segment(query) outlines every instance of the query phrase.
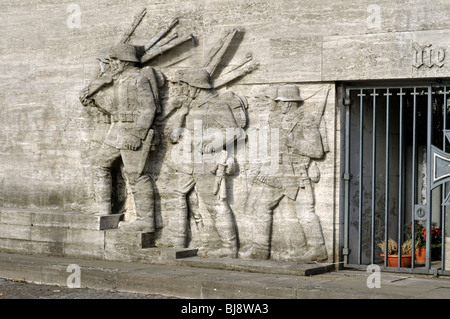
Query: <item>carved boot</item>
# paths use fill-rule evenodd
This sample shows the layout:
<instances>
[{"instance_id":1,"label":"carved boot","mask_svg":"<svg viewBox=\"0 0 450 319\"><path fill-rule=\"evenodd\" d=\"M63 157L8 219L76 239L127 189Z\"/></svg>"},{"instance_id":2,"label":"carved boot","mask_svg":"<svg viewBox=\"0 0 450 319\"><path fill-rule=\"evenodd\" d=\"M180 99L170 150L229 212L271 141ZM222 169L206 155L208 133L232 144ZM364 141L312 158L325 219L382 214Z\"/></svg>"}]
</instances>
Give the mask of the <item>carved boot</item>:
<instances>
[{"instance_id":1,"label":"carved boot","mask_svg":"<svg viewBox=\"0 0 450 319\"><path fill-rule=\"evenodd\" d=\"M215 222L215 226L218 232L221 243L221 248L218 249L209 253L212 257L225 258L237 258L237 242L236 229L232 219L231 210L230 210L221 218L216 218Z\"/></svg>"},{"instance_id":2,"label":"carved boot","mask_svg":"<svg viewBox=\"0 0 450 319\"><path fill-rule=\"evenodd\" d=\"M188 209L186 195L184 194L180 194L178 200L174 218L172 223L175 224L175 227L171 227L173 236L173 243L175 248L185 248L187 244L188 215Z\"/></svg>"},{"instance_id":3,"label":"carved boot","mask_svg":"<svg viewBox=\"0 0 450 319\"><path fill-rule=\"evenodd\" d=\"M268 212L261 214L257 214L251 222L251 239L249 244L245 245L239 252L239 257L243 259L258 259L265 260L270 258L270 242L272 223L272 217L269 210Z\"/></svg>"},{"instance_id":4,"label":"carved boot","mask_svg":"<svg viewBox=\"0 0 450 319\"><path fill-rule=\"evenodd\" d=\"M305 235L307 243L307 251L301 258L304 260L313 261L325 261L328 257L324 239L321 226L320 221L318 217L314 212L303 217L301 221Z\"/></svg>"},{"instance_id":5,"label":"carved boot","mask_svg":"<svg viewBox=\"0 0 450 319\"><path fill-rule=\"evenodd\" d=\"M112 183L110 173L104 170L98 170L96 176L96 180L94 181L95 203L93 209L89 212L92 214L109 215L112 213L111 202L112 187L111 184Z\"/></svg>"},{"instance_id":6,"label":"carved boot","mask_svg":"<svg viewBox=\"0 0 450 319\"><path fill-rule=\"evenodd\" d=\"M130 184L133 194L137 217L134 221L120 224L119 228L124 231L137 232L145 232L154 233L155 231L154 204L152 184L148 178L138 180L142 183L138 183L133 185Z\"/></svg>"}]
</instances>

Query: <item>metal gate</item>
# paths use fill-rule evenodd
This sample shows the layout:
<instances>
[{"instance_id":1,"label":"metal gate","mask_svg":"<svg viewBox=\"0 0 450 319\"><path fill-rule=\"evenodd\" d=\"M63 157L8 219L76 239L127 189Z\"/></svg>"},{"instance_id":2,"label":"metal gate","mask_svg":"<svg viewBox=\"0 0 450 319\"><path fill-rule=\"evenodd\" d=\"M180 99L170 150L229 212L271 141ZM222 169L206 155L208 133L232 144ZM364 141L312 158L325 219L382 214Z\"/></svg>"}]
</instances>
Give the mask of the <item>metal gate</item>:
<instances>
[{"instance_id":1,"label":"metal gate","mask_svg":"<svg viewBox=\"0 0 450 319\"><path fill-rule=\"evenodd\" d=\"M343 206L344 226L343 247L344 265L352 267L371 264L379 264L383 269L393 271L442 274L450 274L450 262L446 263L446 216L450 210L450 111L447 100L450 96L450 86L443 85L405 86L384 86L349 87L345 88L344 109L345 137L343 150ZM425 247L425 261L421 258L419 247Z\"/></svg>"}]
</instances>

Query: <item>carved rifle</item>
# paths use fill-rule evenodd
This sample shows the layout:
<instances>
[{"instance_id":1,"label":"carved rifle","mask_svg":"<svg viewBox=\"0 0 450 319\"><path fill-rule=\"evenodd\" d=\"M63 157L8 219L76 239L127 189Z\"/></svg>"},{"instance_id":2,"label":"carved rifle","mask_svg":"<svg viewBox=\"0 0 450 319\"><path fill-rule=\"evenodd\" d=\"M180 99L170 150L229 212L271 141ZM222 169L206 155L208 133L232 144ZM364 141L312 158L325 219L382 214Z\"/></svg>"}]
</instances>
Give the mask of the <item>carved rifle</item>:
<instances>
[{"instance_id":1,"label":"carved rifle","mask_svg":"<svg viewBox=\"0 0 450 319\"><path fill-rule=\"evenodd\" d=\"M132 24L129 29L125 32L120 42L123 43L127 43L130 39L137 27L141 22L146 14L146 8L143 8L141 12L136 16L135 17Z\"/></svg>"},{"instance_id":2,"label":"carved rifle","mask_svg":"<svg viewBox=\"0 0 450 319\"><path fill-rule=\"evenodd\" d=\"M171 23L162 30L155 36L151 39L149 43L144 46L145 52L149 51L152 47L162 39L177 23L178 25L179 19L177 18L175 18Z\"/></svg>"},{"instance_id":3,"label":"carved rifle","mask_svg":"<svg viewBox=\"0 0 450 319\"><path fill-rule=\"evenodd\" d=\"M216 89L223 86L236 79L249 73L250 73L259 67L259 63L252 61L252 57L249 55L244 62L229 72L225 74L214 80L212 85Z\"/></svg>"},{"instance_id":4,"label":"carved rifle","mask_svg":"<svg viewBox=\"0 0 450 319\"><path fill-rule=\"evenodd\" d=\"M142 56L141 61L142 64L146 63L154 58L179 45L193 39L193 35L189 35L189 36L179 39L175 41L171 41L159 47L155 47L151 49L145 54Z\"/></svg>"},{"instance_id":5,"label":"carved rifle","mask_svg":"<svg viewBox=\"0 0 450 319\"><path fill-rule=\"evenodd\" d=\"M222 59L230 45L235 36L241 31L235 27L227 33L209 52L207 57L204 62L203 67L207 69L210 75L212 76Z\"/></svg>"}]
</instances>

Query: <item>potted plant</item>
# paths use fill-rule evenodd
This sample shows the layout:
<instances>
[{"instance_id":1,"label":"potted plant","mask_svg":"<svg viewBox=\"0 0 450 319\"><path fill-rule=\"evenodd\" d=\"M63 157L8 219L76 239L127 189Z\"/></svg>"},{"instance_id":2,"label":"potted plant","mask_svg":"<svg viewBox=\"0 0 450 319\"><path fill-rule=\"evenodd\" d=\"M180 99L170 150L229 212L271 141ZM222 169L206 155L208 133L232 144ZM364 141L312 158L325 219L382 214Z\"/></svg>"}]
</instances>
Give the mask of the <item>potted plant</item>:
<instances>
[{"instance_id":1,"label":"potted plant","mask_svg":"<svg viewBox=\"0 0 450 319\"><path fill-rule=\"evenodd\" d=\"M425 263L426 259L426 228L421 224L417 222L415 222L414 231L415 237L414 235L415 249L415 258L416 262L421 263ZM409 239L412 239L412 222L409 226L409 230L407 230L407 234Z\"/></svg>"},{"instance_id":2,"label":"potted plant","mask_svg":"<svg viewBox=\"0 0 450 319\"><path fill-rule=\"evenodd\" d=\"M390 267L398 267L398 246L397 242L390 238L389 237L387 248L388 249L387 254L387 265ZM401 262L399 267L408 267L411 265L412 255L412 241L409 239L402 244L401 249L402 254L400 258ZM382 251L381 257L383 257L383 261L386 255L385 250L386 246L385 241L380 242L378 245Z\"/></svg>"},{"instance_id":3,"label":"potted plant","mask_svg":"<svg viewBox=\"0 0 450 319\"><path fill-rule=\"evenodd\" d=\"M431 227L431 259L433 260L437 260L441 259L442 236L442 231L441 229L437 227L435 223L433 223ZM424 227L424 240L426 240L426 230Z\"/></svg>"},{"instance_id":4,"label":"potted plant","mask_svg":"<svg viewBox=\"0 0 450 319\"><path fill-rule=\"evenodd\" d=\"M426 240L427 232L426 227L421 224L416 222L414 229L415 237L414 236L415 246L415 260L420 263L425 263L426 259ZM431 228L431 248L432 260L440 259L441 248L442 244L442 233L441 229L437 227L434 222ZM413 238L412 237L412 227L410 223L408 234L409 239Z\"/></svg>"}]
</instances>

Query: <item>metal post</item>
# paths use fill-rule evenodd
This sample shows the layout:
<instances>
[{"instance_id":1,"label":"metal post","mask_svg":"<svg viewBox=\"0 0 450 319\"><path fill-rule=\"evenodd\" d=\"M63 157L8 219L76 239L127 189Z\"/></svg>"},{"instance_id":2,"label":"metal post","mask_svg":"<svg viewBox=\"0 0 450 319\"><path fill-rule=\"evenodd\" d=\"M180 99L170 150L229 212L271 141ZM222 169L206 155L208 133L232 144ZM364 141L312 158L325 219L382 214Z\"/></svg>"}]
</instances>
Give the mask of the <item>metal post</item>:
<instances>
[{"instance_id":1,"label":"metal post","mask_svg":"<svg viewBox=\"0 0 450 319\"><path fill-rule=\"evenodd\" d=\"M345 110L345 149L344 184L344 192L345 190L344 199L344 248L343 252L344 258L344 263L348 265L349 243L349 198L350 162L350 108L351 102L350 97L350 93L348 89L346 89L344 104Z\"/></svg>"},{"instance_id":2,"label":"metal post","mask_svg":"<svg viewBox=\"0 0 450 319\"><path fill-rule=\"evenodd\" d=\"M411 230L412 234L412 250L413 248L412 256L412 260L411 267L414 268L415 258L414 248L415 246L415 213L416 191L416 161L416 115L417 111L416 96L416 87L414 87L413 98L413 141L412 152L413 150L412 159L412 187L411 191L412 205Z\"/></svg>"},{"instance_id":3,"label":"metal post","mask_svg":"<svg viewBox=\"0 0 450 319\"><path fill-rule=\"evenodd\" d=\"M390 147L389 141L390 111L390 98L391 94L388 87L386 94L386 142L385 155L386 153L385 160L385 217L385 258L384 263L387 267L387 245L389 236L388 235L389 230L388 226L389 222L389 156L389 145Z\"/></svg>"},{"instance_id":4,"label":"metal post","mask_svg":"<svg viewBox=\"0 0 450 319\"><path fill-rule=\"evenodd\" d=\"M432 213L431 186L431 179L430 168L432 164L431 152L432 134L432 123L433 125L432 116L432 89L430 85L428 88L427 123L427 166L428 168L427 172L426 185L427 188L426 197L427 195L426 204L428 215L426 223L426 268L429 269L431 268L431 217Z\"/></svg>"},{"instance_id":5,"label":"metal post","mask_svg":"<svg viewBox=\"0 0 450 319\"><path fill-rule=\"evenodd\" d=\"M446 207L448 206L442 205L441 218L441 228L442 232L441 247L441 269L445 271L445 233L446 213ZM444 100L443 107L444 125L443 148L444 153L446 150L446 145L447 137L446 139L447 123L447 88L448 87L444 86ZM443 197L441 198L446 198L447 188L445 183L443 186Z\"/></svg>"},{"instance_id":6,"label":"metal post","mask_svg":"<svg viewBox=\"0 0 450 319\"><path fill-rule=\"evenodd\" d=\"M364 143L363 139L364 135L364 115L363 98L364 94L362 88L359 95L360 99L360 134L359 139L360 137L359 144L359 200L358 223L358 263L362 265L362 215L363 193L363 149Z\"/></svg>"},{"instance_id":7,"label":"metal post","mask_svg":"<svg viewBox=\"0 0 450 319\"><path fill-rule=\"evenodd\" d=\"M401 226L402 220L401 222L403 211L403 171L404 173L403 166L403 97L404 93L402 87L399 94L400 96L400 103L399 136L399 194L398 217L398 227L399 231L398 240L398 266L401 266L401 240L400 236L401 232Z\"/></svg>"},{"instance_id":8,"label":"metal post","mask_svg":"<svg viewBox=\"0 0 450 319\"><path fill-rule=\"evenodd\" d=\"M372 93L373 98L372 133L372 191L371 214L371 263L374 264L374 259L375 237L375 216L376 194L376 95L377 97L376 89L373 89L373 95Z\"/></svg>"}]
</instances>

